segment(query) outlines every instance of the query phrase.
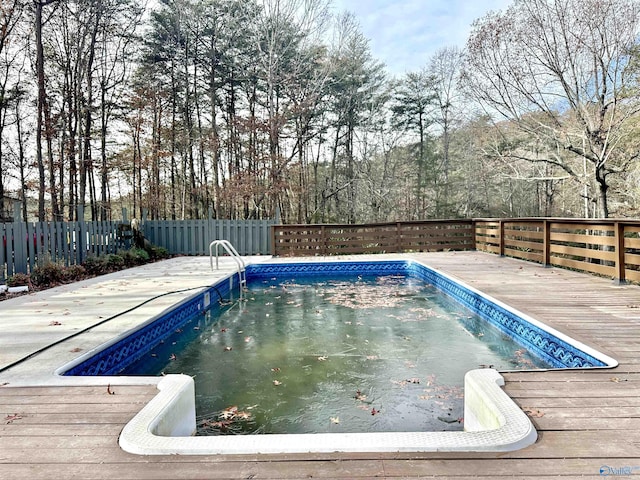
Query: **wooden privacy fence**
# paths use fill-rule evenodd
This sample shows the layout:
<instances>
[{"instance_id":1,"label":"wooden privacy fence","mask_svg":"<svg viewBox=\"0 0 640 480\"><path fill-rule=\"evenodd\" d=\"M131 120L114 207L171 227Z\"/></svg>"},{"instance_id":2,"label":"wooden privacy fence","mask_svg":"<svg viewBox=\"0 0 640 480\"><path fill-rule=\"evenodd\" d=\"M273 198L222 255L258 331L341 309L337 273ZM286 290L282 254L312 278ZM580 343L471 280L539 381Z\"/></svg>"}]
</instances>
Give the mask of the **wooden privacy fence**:
<instances>
[{"instance_id":1,"label":"wooden privacy fence","mask_svg":"<svg viewBox=\"0 0 640 480\"><path fill-rule=\"evenodd\" d=\"M640 221L618 220L552 219L475 219L475 242L477 250L518 258L551 266L557 266L609 277L621 282L627 281L640 282Z\"/></svg>"},{"instance_id":2,"label":"wooden privacy fence","mask_svg":"<svg viewBox=\"0 0 640 480\"><path fill-rule=\"evenodd\" d=\"M166 221L162 220L145 221L142 228L145 236L152 244L166 248L171 254L188 255L209 255L209 244L214 240L222 239L230 241L240 255L254 255L258 254L267 255L271 253L271 234L270 229L276 220L223 220L205 219L203 220L187 220L183 221L173 220Z\"/></svg>"},{"instance_id":3,"label":"wooden privacy fence","mask_svg":"<svg viewBox=\"0 0 640 480\"><path fill-rule=\"evenodd\" d=\"M142 226L145 236L152 244L166 248L171 254L194 255L207 255L210 242L217 239L229 240L241 255L268 254L283 256L439 251L477 250L610 277L621 282L627 281L640 282L640 221L537 218L523 219L487 219L384 223L361 225L276 225L276 220L219 220L145 221ZM66 265L83 263L87 256L114 253L130 245L130 236L126 237L129 222L14 222L0 224L0 283L15 273L28 273L38 264L49 261L60 262Z\"/></svg>"},{"instance_id":4,"label":"wooden privacy fence","mask_svg":"<svg viewBox=\"0 0 640 480\"><path fill-rule=\"evenodd\" d=\"M129 248L132 240L129 222L91 222L81 221L79 222L26 222L0 223L0 284L16 273L30 273L37 265L52 262L70 265L83 263L88 256L115 253L119 250ZM228 239L236 248L241 255L269 254L271 250L271 226L275 220L207 220L143 221L142 229L145 236L153 245L166 248L170 254L185 255L207 255L210 242L217 239Z\"/></svg>"},{"instance_id":5,"label":"wooden privacy fence","mask_svg":"<svg viewBox=\"0 0 640 480\"><path fill-rule=\"evenodd\" d=\"M280 256L323 255L369 253L388 253L416 251L469 250L474 248L473 220L443 220L441 221L402 222L356 225L274 225L273 230L273 255Z\"/></svg>"},{"instance_id":6,"label":"wooden privacy fence","mask_svg":"<svg viewBox=\"0 0 640 480\"><path fill-rule=\"evenodd\" d=\"M16 273L29 273L39 264L47 262L58 262L67 265L80 264L90 255L101 255L115 252L123 247L119 234L120 228L117 222L15 222L0 224L0 281Z\"/></svg>"},{"instance_id":7,"label":"wooden privacy fence","mask_svg":"<svg viewBox=\"0 0 640 480\"><path fill-rule=\"evenodd\" d=\"M486 219L408 222L359 225L278 225L273 228L273 255L285 256L434 251L456 251L472 249L575 270L610 277L620 282L629 281L640 282L640 221L628 220L603 220L532 218L528 219Z\"/></svg>"}]
</instances>

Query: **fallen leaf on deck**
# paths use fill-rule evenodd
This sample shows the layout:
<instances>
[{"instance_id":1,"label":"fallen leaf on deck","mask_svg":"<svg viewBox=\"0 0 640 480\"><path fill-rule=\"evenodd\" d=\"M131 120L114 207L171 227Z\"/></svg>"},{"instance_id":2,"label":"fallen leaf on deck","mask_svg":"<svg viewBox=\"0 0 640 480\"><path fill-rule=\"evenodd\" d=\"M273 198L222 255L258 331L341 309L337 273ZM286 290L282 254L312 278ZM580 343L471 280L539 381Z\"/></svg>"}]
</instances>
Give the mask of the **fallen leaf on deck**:
<instances>
[{"instance_id":1,"label":"fallen leaf on deck","mask_svg":"<svg viewBox=\"0 0 640 480\"><path fill-rule=\"evenodd\" d=\"M544 414L541 410L533 409L523 408L524 413L525 413L529 416L535 418L540 418L544 416Z\"/></svg>"},{"instance_id":2,"label":"fallen leaf on deck","mask_svg":"<svg viewBox=\"0 0 640 480\"><path fill-rule=\"evenodd\" d=\"M626 379L621 379L617 377L612 377L610 380L615 383L625 382L628 380Z\"/></svg>"},{"instance_id":3,"label":"fallen leaf on deck","mask_svg":"<svg viewBox=\"0 0 640 480\"><path fill-rule=\"evenodd\" d=\"M112 390L110 384L108 384L107 389L107 394L110 395L115 395L115 391Z\"/></svg>"},{"instance_id":4,"label":"fallen leaf on deck","mask_svg":"<svg viewBox=\"0 0 640 480\"><path fill-rule=\"evenodd\" d=\"M17 414L12 414L14 415L7 415L5 418L6 424L11 424L13 421L22 419L23 418L21 415Z\"/></svg>"},{"instance_id":5,"label":"fallen leaf on deck","mask_svg":"<svg viewBox=\"0 0 640 480\"><path fill-rule=\"evenodd\" d=\"M62 323L58 321L51 321L49 324L49 326L58 326L62 325Z\"/></svg>"}]
</instances>

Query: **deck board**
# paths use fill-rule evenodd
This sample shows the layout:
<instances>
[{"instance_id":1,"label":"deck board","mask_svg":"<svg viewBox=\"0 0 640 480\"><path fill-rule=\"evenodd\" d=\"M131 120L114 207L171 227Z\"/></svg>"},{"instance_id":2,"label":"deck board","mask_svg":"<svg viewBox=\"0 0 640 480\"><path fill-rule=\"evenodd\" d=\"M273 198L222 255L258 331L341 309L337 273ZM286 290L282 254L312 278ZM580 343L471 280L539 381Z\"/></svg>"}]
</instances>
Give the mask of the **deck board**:
<instances>
[{"instance_id":1,"label":"deck board","mask_svg":"<svg viewBox=\"0 0 640 480\"><path fill-rule=\"evenodd\" d=\"M507 372L505 390L520 406L528 410L539 432L537 443L520 451L504 453L386 453L226 456L135 456L122 451L116 442L123 425L157 393L154 386L142 385L112 386L115 396L107 393L106 386L82 387L0 387L0 479L58 479L193 479L300 478L347 479L445 477L465 478L542 477L547 479L600 478L600 467L640 467L640 308L640 286L615 286L610 280L481 253L413 254L430 265L617 359L621 364L615 369L587 371Z\"/></svg>"}]
</instances>

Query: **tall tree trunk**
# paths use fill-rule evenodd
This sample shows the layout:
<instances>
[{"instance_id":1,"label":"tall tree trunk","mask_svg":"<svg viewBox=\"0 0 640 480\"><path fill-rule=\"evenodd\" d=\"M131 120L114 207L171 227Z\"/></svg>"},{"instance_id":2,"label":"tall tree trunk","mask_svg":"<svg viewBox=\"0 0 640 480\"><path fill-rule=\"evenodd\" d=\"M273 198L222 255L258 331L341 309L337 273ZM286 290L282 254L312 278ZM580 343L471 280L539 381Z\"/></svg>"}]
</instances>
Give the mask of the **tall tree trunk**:
<instances>
[{"instance_id":1,"label":"tall tree trunk","mask_svg":"<svg viewBox=\"0 0 640 480\"><path fill-rule=\"evenodd\" d=\"M50 0L40 1L36 0L34 3L35 9L35 29L36 51L36 69L38 89L37 104L36 135L36 160L38 171L39 188L38 201L38 221L45 221L45 210L46 172L42 149L42 141L44 126L44 115L46 100L46 94L44 68L44 56L42 38L43 19L42 18L43 8L56 0Z\"/></svg>"},{"instance_id":2,"label":"tall tree trunk","mask_svg":"<svg viewBox=\"0 0 640 480\"><path fill-rule=\"evenodd\" d=\"M95 56L95 49L98 32L102 14L102 7L101 2L96 2L97 10L95 13L95 22L92 29L87 61L85 73L86 77L86 98L84 116L83 146L82 161L80 167L81 171L79 201L84 206L86 198L86 190L88 185L90 194L91 216L92 220L96 220L97 216L95 200L95 182L93 172L92 150L91 146L92 132L93 85L93 67Z\"/></svg>"}]
</instances>

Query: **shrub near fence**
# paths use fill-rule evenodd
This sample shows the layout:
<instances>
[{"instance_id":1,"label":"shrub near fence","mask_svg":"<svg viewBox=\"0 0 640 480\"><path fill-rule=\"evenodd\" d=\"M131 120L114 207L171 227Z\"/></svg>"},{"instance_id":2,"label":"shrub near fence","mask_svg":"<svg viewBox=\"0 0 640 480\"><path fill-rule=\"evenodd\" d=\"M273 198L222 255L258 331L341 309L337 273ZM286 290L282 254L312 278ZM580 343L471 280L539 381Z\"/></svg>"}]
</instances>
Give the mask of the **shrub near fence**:
<instances>
[{"instance_id":1,"label":"shrub near fence","mask_svg":"<svg viewBox=\"0 0 640 480\"><path fill-rule=\"evenodd\" d=\"M55 262L69 266L83 263L87 257L116 253L118 250L130 248L132 239L129 222L82 222L22 222L0 223L0 283L4 283L6 278L17 273L30 273L37 265L46 262ZM271 250L271 227L275 220L209 220L143 221L142 229L145 236L153 245L166 248L171 255L208 255L209 244L215 239L225 239L230 241L241 255L269 254Z\"/></svg>"},{"instance_id":2,"label":"shrub near fence","mask_svg":"<svg viewBox=\"0 0 640 480\"><path fill-rule=\"evenodd\" d=\"M8 277L16 273L29 273L39 264L46 262L59 262L66 266L80 264L90 255L100 255L116 252L118 248L122 248L118 240L118 222L14 222L0 224L0 237L2 241L0 248L0 281L4 281Z\"/></svg>"}]
</instances>

